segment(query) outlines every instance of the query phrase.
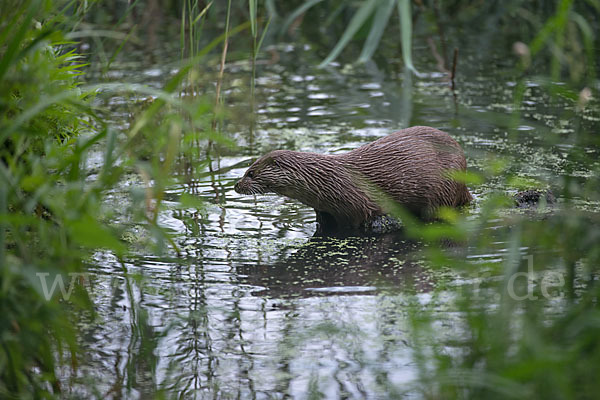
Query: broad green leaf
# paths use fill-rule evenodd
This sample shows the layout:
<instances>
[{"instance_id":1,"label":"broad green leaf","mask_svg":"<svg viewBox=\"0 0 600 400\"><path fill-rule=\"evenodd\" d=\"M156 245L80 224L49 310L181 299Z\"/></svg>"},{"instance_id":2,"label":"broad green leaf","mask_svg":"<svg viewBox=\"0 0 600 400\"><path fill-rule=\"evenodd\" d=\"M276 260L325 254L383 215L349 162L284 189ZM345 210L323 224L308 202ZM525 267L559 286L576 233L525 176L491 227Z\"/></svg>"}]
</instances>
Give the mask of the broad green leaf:
<instances>
[{"instance_id":1,"label":"broad green leaf","mask_svg":"<svg viewBox=\"0 0 600 400\"><path fill-rule=\"evenodd\" d=\"M90 216L84 216L80 220L68 222L67 226L71 234L73 240L82 246L93 249L98 249L103 248L111 250L120 255L126 252L126 247L104 226L95 219Z\"/></svg>"},{"instance_id":2,"label":"broad green leaf","mask_svg":"<svg viewBox=\"0 0 600 400\"><path fill-rule=\"evenodd\" d=\"M466 184L479 185L483 184L483 179L481 175L473 172L465 171L452 171L447 175L452 179L458 182L461 182Z\"/></svg>"},{"instance_id":3,"label":"broad green leaf","mask_svg":"<svg viewBox=\"0 0 600 400\"><path fill-rule=\"evenodd\" d=\"M191 195L187 193L183 193L179 198L180 208L185 209L191 208L200 209L204 209L205 205L204 203L199 197Z\"/></svg>"}]
</instances>

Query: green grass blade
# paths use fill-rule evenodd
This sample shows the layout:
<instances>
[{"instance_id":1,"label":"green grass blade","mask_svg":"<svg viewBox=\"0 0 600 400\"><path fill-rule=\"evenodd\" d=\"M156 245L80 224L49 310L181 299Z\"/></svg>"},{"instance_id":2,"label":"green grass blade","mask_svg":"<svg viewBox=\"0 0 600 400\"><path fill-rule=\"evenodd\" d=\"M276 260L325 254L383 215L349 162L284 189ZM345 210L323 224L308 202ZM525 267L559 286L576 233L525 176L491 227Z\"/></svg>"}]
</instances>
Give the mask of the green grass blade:
<instances>
[{"instance_id":1,"label":"green grass blade","mask_svg":"<svg viewBox=\"0 0 600 400\"><path fill-rule=\"evenodd\" d=\"M181 58L183 59L185 55L185 37L186 15L186 7L185 2L182 6L181 22L180 27L180 42Z\"/></svg>"},{"instance_id":2,"label":"green grass blade","mask_svg":"<svg viewBox=\"0 0 600 400\"><path fill-rule=\"evenodd\" d=\"M272 20L272 15L267 22L267 23L262 33L256 48L254 56L255 60L262 45L264 39L269 28L270 24Z\"/></svg>"},{"instance_id":3,"label":"green grass blade","mask_svg":"<svg viewBox=\"0 0 600 400\"><path fill-rule=\"evenodd\" d=\"M530 47L531 55L534 56L546 45L550 36L555 32L561 29L565 23L573 0L562 0L558 6L557 14L551 18L545 23L543 27L532 41Z\"/></svg>"},{"instance_id":4,"label":"green grass blade","mask_svg":"<svg viewBox=\"0 0 600 400\"><path fill-rule=\"evenodd\" d=\"M324 0L309 0L304 3L293 11L285 20L282 25L280 31L281 34L287 31L287 30L294 20L304 13L309 9Z\"/></svg>"},{"instance_id":5,"label":"green grass blade","mask_svg":"<svg viewBox=\"0 0 600 400\"><path fill-rule=\"evenodd\" d=\"M122 40L120 44L117 48L113 53L109 60L104 69L104 74L106 74L111 65L122 50L125 45L129 40L132 35L136 30L138 25L134 25L130 31L127 35L124 40Z\"/></svg>"},{"instance_id":6,"label":"green grass blade","mask_svg":"<svg viewBox=\"0 0 600 400\"><path fill-rule=\"evenodd\" d=\"M596 11L600 12L600 1L596 0L587 0L586 2L591 6L595 8L596 10Z\"/></svg>"},{"instance_id":7,"label":"green grass blade","mask_svg":"<svg viewBox=\"0 0 600 400\"><path fill-rule=\"evenodd\" d=\"M21 15L25 14L27 10L21 10L14 15L12 17L9 21L2 21L6 23L6 25L4 25L2 30L0 30L0 43L4 45L4 44L8 43L8 38L12 36L16 30L15 26L21 19ZM2 56L3 58L5 53L4 52ZM1 10L0 11L0 15L2 15ZM1 48L4 49L4 46ZM6 17L3 18L6 19Z\"/></svg>"},{"instance_id":8,"label":"green grass blade","mask_svg":"<svg viewBox=\"0 0 600 400\"><path fill-rule=\"evenodd\" d=\"M346 7L348 7L348 3L344 2L340 2L340 3L330 14L327 18L322 25L322 27L327 28L336 20Z\"/></svg>"},{"instance_id":9,"label":"green grass blade","mask_svg":"<svg viewBox=\"0 0 600 400\"><path fill-rule=\"evenodd\" d=\"M249 8L251 27L251 31L252 37L256 37L256 20L257 14L256 16L257 8L257 0L249 0Z\"/></svg>"},{"instance_id":10,"label":"green grass blade","mask_svg":"<svg viewBox=\"0 0 600 400\"><path fill-rule=\"evenodd\" d=\"M278 16L274 2L274 0L266 0L265 3L266 8L270 18L278 18Z\"/></svg>"},{"instance_id":11,"label":"green grass blade","mask_svg":"<svg viewBox=\"0 0 600 400\"><path fill-rule=\"evenodd\" d=\"M38 46L42 45L44 41L50 37L56 31L50 30L44 30L32 41L23 48L14 59L12 63L15 63L21 59L26 56L31 52L37 50Z\"/></svg>"},{"instance_id":12,"label":"green grass blade","mask_svg":"<svg viewBox=\"0 0 600 400\"><path fill-rule=\"evenodd\" d=\"M592 75L595 69L594 62L594 31L584 17L579 14L575 12L571 12L571 19L578 25L580 30L583 37L583 42L586 53L586 57L588 62L588 69Z\"/></svg>"},{"instance_id":13,"label":"green grass blade","mask_svg":"<svg viewBox=\"0 0 600 400\"><path fill-rule=\"evenodd\" d=\"M354 15L339 41L334 48L324 60L319 64L318 68L323 68L335 59L346 46L371 15L375 6L376 6L379 0L366 0L357 11Z\"/></svg>"},{"instance_id":14,"label":"green grass blade","mask_svg":"<svg viewBox=\"0 0 600 400\"><path fill-rule=\"evenodd\" d=\"M36 104L30 107L13 120L11 124L0 134L0 143L4 142L8 136L19 129L30 120L54 104L60 103L66 101L70 98L74 97L74 93L71 91L65 91L48 97L44 97Z\"/></svg>"},{"instance_id":15,"label":"green grass blade","mask_svg":"<svg viewBox=\"0 0 600 400\"><path fill-rule=\"evenodd\" d=\"M359 63L365 62L371 58L378 46L384 31L387 25L395 4L396 0L384 0L379 3L373 19L371 29L363 47L361 54L358 60Z\"/></svg>"},{"instance_id":16,"label":"green grass blade","mask_svg":"<svg viewBox=\"0 0 600 400\"><path fill-rule=\"evenodd\" d=\"M404 63L406 67L418 76L420 75L413 65L412 58L412 14L409 0L398 0L398 9L401 25L401 32L402 54Z\"/></svg>"},{"instance_id":17,"label":"green grass blade","mask_svg":"<svg viewBox=\"0 0 600 400\"><path fill-rule=\"evenodd\" d=\"M70 232L73 239L77 241L78 244L91 249L104 248L114 251L117 255L125 254L127 250L126 246L122 243L112 231L98 221L93 216L85 215L74 221L67 221L66 227Z\"/></svg>"},{"instance_id":18,"label":"green grass blade","mask_svg":"<svg viewBox=\"0 0 600 400\"><path fill-rule=\"evenodd\" d=\"M3 183L0 187L0 215L3 216L7 215L8 206L7 197L8 185ZM6 265L5 256L5 229L4 223L0 222L0 265Z\"/></svg>"},{"instance_id":19,"label":"green grass blade","mask_svg":"<svg viewBox=\"0 0 600 400\"><path fill-rule=\"evenodd\" d=\"M194 18L193 24L196 24L208 11L212 5L213 3L213 1L212 1L208 3L198 15L195 19Z\"/></svg>"},{"instance_id":20,"label":"green grass blade","mask_svg":"<svg viewBox=\"0 0 600 400\"><path fill-rule=\"evenodd\" d=\"M227 32L223 33L214 39L201 50L196 57L199 59L205 55L211 50L215 47L227 37L230 37L248 28L251 22L247 21L231 29Z\"/></svg>"},{"instance_id":21,"label":"green grass blade","mask_svg":"<svg viewBox=\"0 0 600 400\"><path fill-rule=\"evenodd\" d=\"M36 1L32 1L29 6L26 15L22 21L19 21L20 24L19 28L15 33L12 39L6 48L6 50L0 60L0 80L2 80L9 68L15 61L15 59L19 53L19 49L30 27L31 22L35 13L39 8L40 0Z\"/></svg>"},{"instance_id":22,"label":"green grass blade","mask_svg":"<svg viewBox=\"0 0 600 400\"><path fill-rule=\"evenodd\" d=\"M115 159L114 155L116 148L116 132L111 129L106 128L102 131L106 133L105 149L104 154L104 161L101 172L99 177L99 181L103 182L107 182L110 178L113 172L113 166Z\"/></svg>"},{"instance_id":23,"label":"green grass blade","mask_svg":"<svg viewBox=\"0 0 600 400\"><path fill-rule=\"evenodd\" d=\"M130 5L120 18L115 25L115 26L119 26L131 12L135 6L136 6L139 1L140 0L135 0L134 2L130 4Z\"/></svg>"},{"instance_id":24,"label":"green grass blade","mask_svg":"<svg viewBox=\"0 0 600 400\"><path fill-rule=\"evenodd\" d=\"M65 34L65 38L69 40L76 39L84 37L92 37L97 38L102 37L109 38L117 40L123 40L127 39L128 35L124 33L107 30L89 30L83 30L72 32L66 35ZM140 43L140 40L135 40L135 43Z\"/></svg>"}]
</instances>

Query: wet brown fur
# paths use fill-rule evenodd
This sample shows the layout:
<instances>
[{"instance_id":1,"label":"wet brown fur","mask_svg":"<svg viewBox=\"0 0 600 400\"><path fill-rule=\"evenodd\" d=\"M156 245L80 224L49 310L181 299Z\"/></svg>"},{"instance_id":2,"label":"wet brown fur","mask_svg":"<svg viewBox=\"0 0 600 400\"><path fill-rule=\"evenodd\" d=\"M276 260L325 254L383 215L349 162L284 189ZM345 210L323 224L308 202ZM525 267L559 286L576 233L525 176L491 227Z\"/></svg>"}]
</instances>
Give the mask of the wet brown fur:
<instances>
[{"instance_id":1,"label":"wet brown fur","mask_svg":"<svg viewBox=\"0 0 600 400\"><path fill-rule=\"evenodd\" d=\"M434 217L436 209L442 206L456 207L468 204L472 198L465 184L454 181L447 175L452 171L465 171L466 162L461 146L446 133L430 127L418 126L399 131L343 154L333 155L279 150L266 154L249 167L242 179L235 184L235 191L244 194L255 194L272 192L295 199L315 209L320 224L335 224L337 228L357 228L374 217L386 214L385 204L390 200L398 203L422 219L429 220Z\"/></svg>"}]
</instances>

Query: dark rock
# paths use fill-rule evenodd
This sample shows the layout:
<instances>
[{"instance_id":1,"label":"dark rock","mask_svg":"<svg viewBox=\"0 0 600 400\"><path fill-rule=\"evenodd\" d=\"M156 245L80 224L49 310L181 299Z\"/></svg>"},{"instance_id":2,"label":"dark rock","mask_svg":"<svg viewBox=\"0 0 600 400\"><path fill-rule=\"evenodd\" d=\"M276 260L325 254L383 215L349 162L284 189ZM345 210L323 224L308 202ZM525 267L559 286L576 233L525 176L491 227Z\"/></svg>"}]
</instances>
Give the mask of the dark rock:
<instances>
[{"instance_id":1,"label":"dark rock","mask_svg":"<svg viewBox=\"0 0 600 400\"><path fill-rule=\"evenodd\" d=\"M551 205L556 204L556 199L554 195L551 190L545 190L532 189L528 190L519 192L513 196L517 208L537 208L540 204Z\"/></svg>"}]
</instances>

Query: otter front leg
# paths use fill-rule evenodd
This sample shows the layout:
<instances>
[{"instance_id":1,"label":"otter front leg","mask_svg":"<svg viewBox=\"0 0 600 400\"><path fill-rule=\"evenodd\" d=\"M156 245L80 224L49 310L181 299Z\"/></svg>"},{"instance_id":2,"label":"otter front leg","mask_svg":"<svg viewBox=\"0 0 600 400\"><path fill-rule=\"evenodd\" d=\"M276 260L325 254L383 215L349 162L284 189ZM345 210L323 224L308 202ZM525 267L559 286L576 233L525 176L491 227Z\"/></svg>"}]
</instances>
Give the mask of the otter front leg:
<instances>
[{"instance_id":1,"label":"otter front leg","mask_svg":"<svg viewBox=\"0 0 600 400\"><path fill-rule=\"evenodd\" d=\"M329 232L333 232L338 229L338 225L336 220L330 213L323 211L319 211L315 209L317 225L317 229L316 233L321 234Z\"/></svg>"}]
</instances>

